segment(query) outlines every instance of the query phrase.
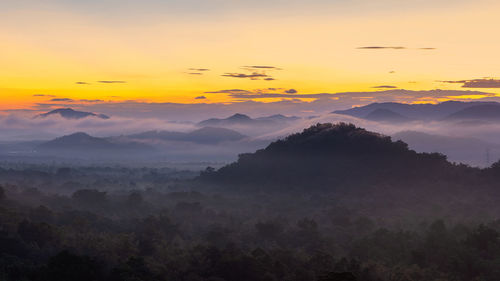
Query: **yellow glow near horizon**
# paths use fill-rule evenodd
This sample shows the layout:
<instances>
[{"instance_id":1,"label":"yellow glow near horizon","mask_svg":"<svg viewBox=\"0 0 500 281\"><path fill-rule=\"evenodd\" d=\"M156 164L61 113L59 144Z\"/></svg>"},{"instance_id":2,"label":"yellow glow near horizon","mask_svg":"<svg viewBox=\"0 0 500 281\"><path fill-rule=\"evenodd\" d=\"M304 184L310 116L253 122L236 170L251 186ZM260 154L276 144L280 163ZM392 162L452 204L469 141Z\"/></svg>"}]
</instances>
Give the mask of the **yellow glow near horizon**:
<instances>
[{"instance_id":1,"label":"yellow glow near horizon","mask_svg":"<svg viewBox=\"0 0 500 281\"><path fill-rule=\"evenodd\" d=\"M500 58L497 54L500 43L500 37L494 35L499 22L500 3L486 7L465 6L455 10L386 16L382 19L376 16L266 18L184 21L169 20L115 25L96 21L84 15L70 12L17 11L0 20L0 98L0 109L25 108L37 103L49 102L51 98L96 99L113 102L129 100L188 103L205 102L230 102L231 98L223 94L211 94L206 92L230 89L294 88L303 94L368 91L374 91L374 86L391 85L410 90L449 89L463 90L459 84L443 84L435 81L471 79L499 75ZM258 81L220 76L226 72L249 73L240 67L245 65L273 65L283 69L268 72L276 81ZM405 50L361 50L356 47L373 45L390 46L406 46ZM202 75L189 75L189 68L211 68ZM474 99L484 97L480 95L450 96L449 99ZM103 80L127 81L126 83L106 84L96 82ZM467 89L498 93L499 89ZM203 94L206 100L194 100ZM425 47L437 48L433 50L418 49ZM79 80L90 84L75 84ZM277 99L258 99L265 102Z\"/></svg>"}]
</instances>

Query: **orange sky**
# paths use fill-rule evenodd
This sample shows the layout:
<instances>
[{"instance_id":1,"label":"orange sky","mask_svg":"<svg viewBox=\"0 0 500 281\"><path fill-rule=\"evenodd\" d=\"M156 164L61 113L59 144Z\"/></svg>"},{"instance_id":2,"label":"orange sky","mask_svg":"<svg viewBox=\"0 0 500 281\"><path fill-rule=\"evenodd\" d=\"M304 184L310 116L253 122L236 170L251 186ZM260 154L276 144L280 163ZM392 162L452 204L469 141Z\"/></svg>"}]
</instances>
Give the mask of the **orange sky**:
<instances>
[{"instance_id":1,"label":"orange sky","mask_svg":"<svg viewBox=\"0 0 500 281\"><path fill-rule=\"evenodd\" d=\"M187 1L194 6L175 6L177 12L157 6L122 9L109 16L97 13L100 9L98 1L87 6L76 6L75 1L53 1L48 6L0 4L0 109L28 108L37 103L58 99L117 101L130 100L189 103L200 102L229 102L234 100L223 93L205 93L228 89L243 89L247 90L271 88L295 89L302 94L330 93L352 91L374 91L373 87L382 85L413 90L446 89L463 89L459 83L440 83L441 80L466 80L500 76L500 37L496 35L500 20L500 4L493 1L480 1L467 3L463 1L420 1L422 7L385 0L379 6L367 7L371 2L360 0L353 1L357 6L326 4L322 1L294 1L285 11L278 6L233 6L193 13L196 1ZM223 76L226 72L249 75L255 72L276 79L271 81ZM406 49L357 49L364 46L402 46ZM276 66L280 70L255 69L250 71L242 66ZM471 89L499 93L498 88ZM194 71L189 68L207 68L211 71ZM97 81L124 81L124 83L103 83ZM207 99L194 99L201 95ZM436 48L431 50L424 50L419 48ZM101 3L115 3L109 0Z\"/></svg>"}]
</instances>

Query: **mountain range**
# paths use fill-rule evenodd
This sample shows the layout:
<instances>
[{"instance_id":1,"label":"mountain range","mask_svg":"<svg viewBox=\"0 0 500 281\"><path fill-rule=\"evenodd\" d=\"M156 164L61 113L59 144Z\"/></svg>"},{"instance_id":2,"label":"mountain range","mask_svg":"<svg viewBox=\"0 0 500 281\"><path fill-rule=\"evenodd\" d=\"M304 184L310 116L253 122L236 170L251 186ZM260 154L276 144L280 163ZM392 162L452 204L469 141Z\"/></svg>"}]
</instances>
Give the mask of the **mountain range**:
<instances>
[{"instance_id":1,"label":"mountain range","mask_svg":"<svg viewBox=\"0 0 500 281\"><path fill-rule=\"evenodd\" d=\"M293 122L301 118L293 116L290 117L279 114L274 115L270 116L256 118L252 118L244 114L237 113L229 117L223 119L215 118L208 119L200 122L196 125L204 127L207 126L215 126L219 127L237 125L271 125L280 123Z\"/></svg>"},{"instance_id":2,"label":"mountain range","mask_svg":"<svg viewBox=\"0 0 500 281\"><path fill-rule=\"evenodd\" d=\"M108 157L113 156L122 157L126 157L132 154L138 154L145 155L153 153L154 151L153 147L142 143L134 142L120 142L114 141L108 138L104 138L94 137L82 132L72 134L60 137L43 143L37 146L35 149L38 153L45 154L66 156L79 157Z\"/></svg>"},{"instance_id":3,"label":"mountain range","mask_svg":"<svg viewBox=\"0 0 500 281\"><path fill-rule=\"evenodd\" d=\"M406 104L390 102L386 103L373 103L365 106L357 107L345 110L338 110L331 113L347 115L368 120L382 122L406 122L415 120L426 121L493 121L500 120L500 104L496 102L470 102L448 101L443 103L433 104Z\"/></svg>"}]
</instances>

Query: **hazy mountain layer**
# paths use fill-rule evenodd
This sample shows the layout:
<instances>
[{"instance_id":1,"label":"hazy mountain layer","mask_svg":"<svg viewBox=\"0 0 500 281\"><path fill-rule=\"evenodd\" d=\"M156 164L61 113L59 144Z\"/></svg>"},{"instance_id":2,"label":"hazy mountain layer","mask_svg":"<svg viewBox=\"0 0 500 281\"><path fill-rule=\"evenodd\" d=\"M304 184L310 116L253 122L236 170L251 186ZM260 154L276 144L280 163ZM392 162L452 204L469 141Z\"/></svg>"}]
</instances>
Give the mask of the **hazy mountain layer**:
<instances>
[{"instance_id":1,"label":"hazy mountain layer","mask_svg":"<svg viewBox=\"0 0 500 281\"><path fill-rule=\"evenodd\" d=\"M82 119L88 117L96 117L102 119L109 119L110 117L106 115L102 114L98 114L90 112L76 111L70 108L59 108L61 109L56 109L49 112L38 115L38 117L46 117L54 115L58 115L66 119Z\"/></svg>"}]
</instances>

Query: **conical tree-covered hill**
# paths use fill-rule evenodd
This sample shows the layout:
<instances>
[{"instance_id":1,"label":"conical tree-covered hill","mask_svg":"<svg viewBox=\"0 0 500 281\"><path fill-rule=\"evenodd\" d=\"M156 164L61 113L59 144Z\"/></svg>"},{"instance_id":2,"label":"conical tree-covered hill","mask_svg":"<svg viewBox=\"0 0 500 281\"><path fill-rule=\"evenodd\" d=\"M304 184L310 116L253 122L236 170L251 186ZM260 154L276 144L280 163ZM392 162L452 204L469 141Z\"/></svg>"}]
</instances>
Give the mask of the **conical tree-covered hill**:
<instances>
[{"instance_id":1,"label":"conical tree-covered hill","mask_svg":"<svg viewBox=\"0 0 500 281\"><path fill-rule=\"evenodd\" d=\"M392 141L390 137L368 131L350 124L340 123L338 124L318 124L304 130L303 132L291 135L282 140L275 141L265 148L252 153L240 155L238 161L213 172L204 172L200 179L217 183L266 186L272 185L277 188L300 187L311 189L329 189L338 185L352 185L396 182L401 183L407 182L434 181L448 180L476 169L455 165L447 161L446 156L435 153L418 153L409 149L406 143L399 141Z\"/></svg>"}]
</instances>

